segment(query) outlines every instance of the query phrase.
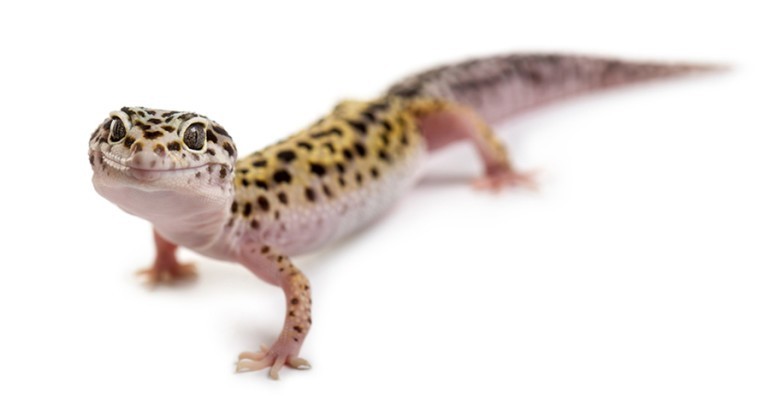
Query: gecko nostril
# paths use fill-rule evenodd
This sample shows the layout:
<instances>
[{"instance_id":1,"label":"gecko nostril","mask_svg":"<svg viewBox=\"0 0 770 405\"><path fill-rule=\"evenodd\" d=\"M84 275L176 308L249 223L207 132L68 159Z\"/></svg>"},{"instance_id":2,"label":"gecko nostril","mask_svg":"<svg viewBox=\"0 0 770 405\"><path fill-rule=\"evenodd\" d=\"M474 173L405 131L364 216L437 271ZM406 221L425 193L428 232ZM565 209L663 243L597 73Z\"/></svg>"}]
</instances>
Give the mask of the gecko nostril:
<instances>
[{"instance_id":1,"label":"gecko nostril","mask_svg":"<svg viewBox=\"0 0 770 405\"><path fill-rule=\"evenodd\" d=\"M153 149L154 153L161 157L165 157L166 153L166 149L164 145L160 144L157 144Z\"/></svg>"}]
</instances>

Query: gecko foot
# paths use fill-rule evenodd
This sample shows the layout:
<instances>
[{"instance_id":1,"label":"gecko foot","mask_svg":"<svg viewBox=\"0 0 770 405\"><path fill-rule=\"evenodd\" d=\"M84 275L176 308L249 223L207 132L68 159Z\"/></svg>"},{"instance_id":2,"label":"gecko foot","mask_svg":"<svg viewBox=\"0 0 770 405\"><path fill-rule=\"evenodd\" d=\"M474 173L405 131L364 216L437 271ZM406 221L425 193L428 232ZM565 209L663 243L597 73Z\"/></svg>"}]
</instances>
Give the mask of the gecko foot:
<instances>
[{"instance_id":1,"label":"gecko foot","mask_svg":"<svg viewBox=\"0 0 770 405\"><path fill-rule=\"evenodd\" d=\"M153 286L166 283L171 284L178 281L191 279L197 277L197 273L195 269L195 265L191 263L182 264L174 262L175 263L167 263L161 266L157 263L150 268L141 270L137 272L138 275L144 277L146 284Z\"/></svg>"},{"instance_id":2,"label":"gecko foot","mask_svg":"<svg viewBox=\"0 0 770 405\"><path fill-rule=\"evenodd\" d=\"M502 168L504 169L494 170L487 173L481 178L474 181L473 186L478 189L498 192L507 187L515 187L522 186L532 191L538 191L538 185L536 179L538 172L520 172L510 168Z\"/></svg>"},{"instance_id":3,"label":"gecko foot","mask_svg":"<svg viewBox=\"0 0 770 405\"><path fill-rule=\"evenodd\" d=\"M284 345L277 344L269 349L264 345L261 346L261 351L256 353L252 352L244 352L240 354L236 369L236 373L255 371L270 367L269 374L270 378L277 380L279 377L279 372L284 365L297 369L307 370L311 368L310 363L306 360L288 353L290 350Z\"/></svg>"}]
</instances>

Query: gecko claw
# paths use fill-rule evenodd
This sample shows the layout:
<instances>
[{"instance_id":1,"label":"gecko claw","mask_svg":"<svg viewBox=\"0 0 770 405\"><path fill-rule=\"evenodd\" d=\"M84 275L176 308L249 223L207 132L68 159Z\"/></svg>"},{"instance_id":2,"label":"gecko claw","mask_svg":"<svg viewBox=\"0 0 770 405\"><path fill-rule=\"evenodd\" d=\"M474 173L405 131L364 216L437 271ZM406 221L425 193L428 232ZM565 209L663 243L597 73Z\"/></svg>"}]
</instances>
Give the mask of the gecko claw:
<instances>
[{"instance_id":1,"label":"gecko claw","mask_svg":"<svg viewBox=\"0 0 770 405\"><path fill-rule=\"evenodd\" d=\"M194 279L198 275L194 264L191 263L179 264L178 263L172 266L165 266L161 267L156 265L150 268L137 271L136 274L144 279L145 284L151 287L161 284L172 284L178 281Z\"/></svg>"},{"instance_id":2,"label":"gecko claw","mask_svg":"<svg viewBox=\"0 0 770 405\"><path fill-rule=\"evenodd\" d=\"M292 368L302 370L306 370L311 368L310 363L306 360L296 356L285 354L280 354L277 350L269 349L262 344L260 352L244 352L239 355L239 359L236 365L236 373L255 371L261 370L270 367L268 375L271 379L278 380L280 371L285 364Z\"/></svg>"},{"instance_id":3,"label":"gecko claw","mask_svg":"<svg viewBox=\"0 0 770 405\"><path fill-rule=\"evenodd\" d=\"M301 370L306 370L311 368L311 364L306 360L302 358L291 356L290 356L287 363L290 367Z\"/></svg>"},{"instance_id":4,"label":"gecko claw","mask_svg":"<svg viewBox=\"0 0 770 405\"><path fill-rule=\"evenodd\" d=\"M535 171L523 172L519 172L512 169L506 169L485 174L482 178L476 180L473 184L474 188L482 190L487 190L495 192L499 192L506 187L514 187L521 186L532 191L538 191L538 183L536 178L539 173Z\"/></svg>"}]
</instances>

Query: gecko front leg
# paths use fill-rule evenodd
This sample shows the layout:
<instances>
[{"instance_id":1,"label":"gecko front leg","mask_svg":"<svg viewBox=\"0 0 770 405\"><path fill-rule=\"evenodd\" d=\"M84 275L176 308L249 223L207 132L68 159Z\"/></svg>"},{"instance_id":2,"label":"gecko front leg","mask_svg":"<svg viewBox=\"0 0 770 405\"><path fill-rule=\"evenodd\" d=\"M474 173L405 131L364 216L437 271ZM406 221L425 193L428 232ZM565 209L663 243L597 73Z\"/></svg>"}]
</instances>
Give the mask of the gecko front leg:
<instances>
[{"instance_id":1,"label":"gecko front leg","mask_svg":"<svg viewBox=\"0 0 770 405\"><path fill-rule=\"evenodd\" d=\"M310 363L298 356L300 349L312 323L311 314L311 300L309 283L306 277L290 261L287 257L275 251L268 246L256 245L244 247L240 259L241 263L247 267L260 278L271 284L281 287L285 293L286 301L286 314L283 329L275 343L269 348L262 344L260 352L244 352L240 354L236 372L255 371L270 367L269 376L274 379L278 379L280 369L285 365L299 369L310 369Z\"/></svg>"},{"instance_id":2,"label":"gecko front leg","mask_svg":"<svg viewBox=\"0 0 770 405\"><path fill-rule=\"evenodd\" d=\"M146 277L147 283L152 286L164 282L173 282L178 280L197 276L194 265L190 263L181 263L177 260L176 253L178 246L162 237L156 230L153 230L153 237L156 248L156 257L151 267L139 271L138 274Z\"/></svg>"}]
</instances>

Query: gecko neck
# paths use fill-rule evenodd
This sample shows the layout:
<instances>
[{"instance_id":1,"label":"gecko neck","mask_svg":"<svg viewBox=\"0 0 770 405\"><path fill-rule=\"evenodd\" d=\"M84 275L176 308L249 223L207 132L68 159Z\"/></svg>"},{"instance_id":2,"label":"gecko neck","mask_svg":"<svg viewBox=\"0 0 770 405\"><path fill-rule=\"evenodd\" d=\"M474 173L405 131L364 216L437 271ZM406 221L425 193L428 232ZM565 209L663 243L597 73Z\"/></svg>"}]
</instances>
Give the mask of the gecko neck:
<instances>
[{"instance_id":1,"label":"gecko neck","mask_svg":"<svg viewBox=\"0 0 770 405\"><path fill-rule=\"evenodd\" d=\"M171 242L197 251L204 251L221 239L225 224L229 217L229 209L234 197L233 187L206 187L200 188L190 187L179 189L156 189L135 184L118 184L100 181L95 177L94 184L96 191L128 213L145 219L152 223L158 233Z\"/></svg>"}]
</instances>

